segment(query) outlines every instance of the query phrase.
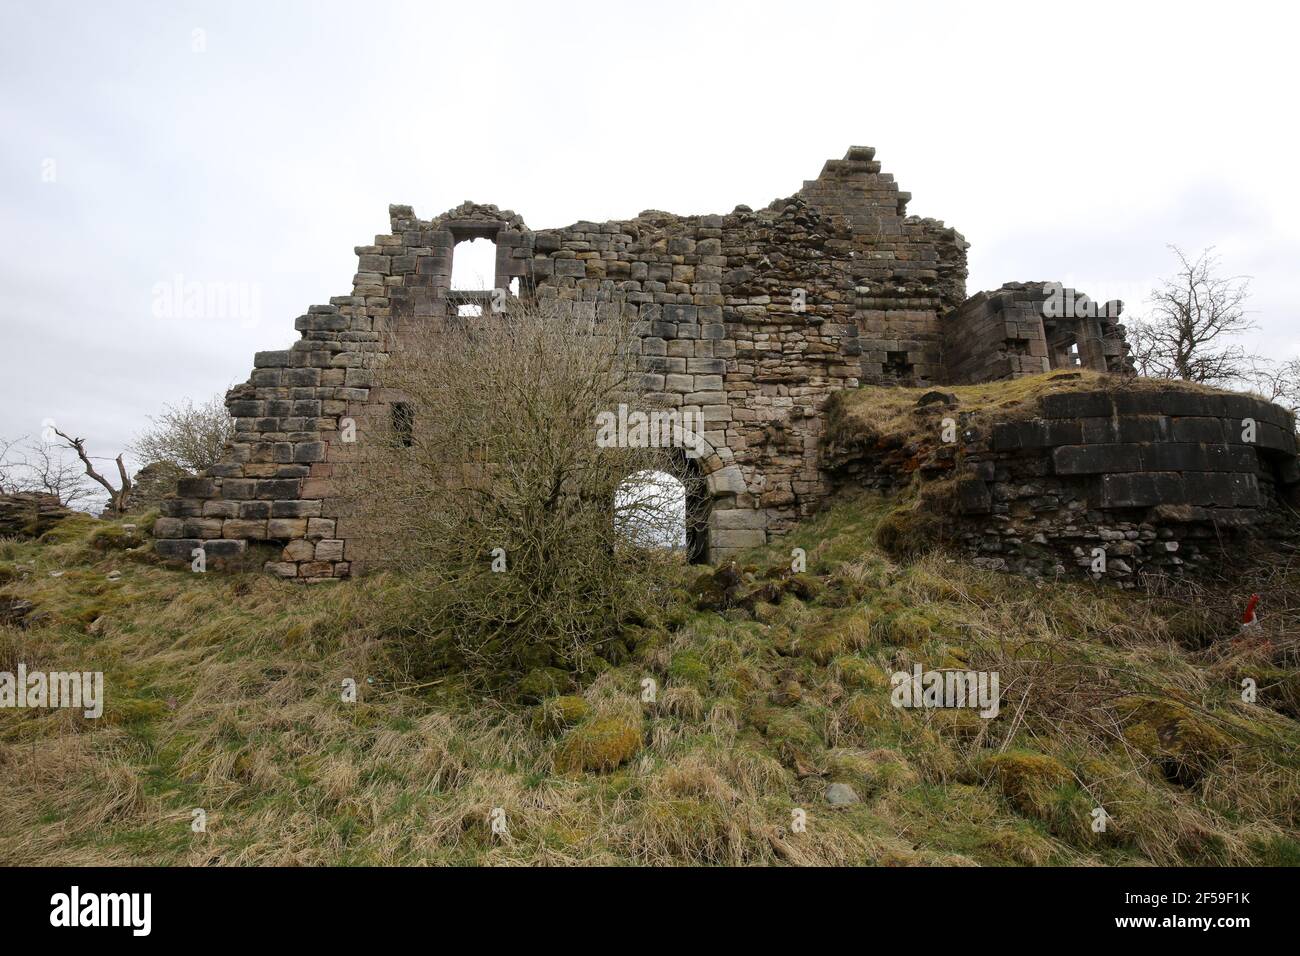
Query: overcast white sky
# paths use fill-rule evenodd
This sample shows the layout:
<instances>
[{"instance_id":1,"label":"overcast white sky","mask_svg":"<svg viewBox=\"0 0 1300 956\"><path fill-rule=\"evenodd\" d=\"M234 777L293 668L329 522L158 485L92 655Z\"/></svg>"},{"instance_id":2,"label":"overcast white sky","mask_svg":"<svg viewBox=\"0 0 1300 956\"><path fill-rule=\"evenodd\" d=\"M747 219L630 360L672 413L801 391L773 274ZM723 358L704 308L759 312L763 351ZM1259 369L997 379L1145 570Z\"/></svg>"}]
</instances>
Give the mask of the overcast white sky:
<instances>
[{"instance_id":1,"label":"overcast white sky","mask_svg":"<svg viewBox=\"0 0 1300 956\"><path fill-rule=\"evenodd\" d=\"M1137 314L1150 287L1173 267L1166 245L1217 246L1227 271L1252 275L1258 349L1278 357L1300 354L1300 191L1295 170L1296 28L1282 3L1088 3L1069 13L1041 3L602 2L598 3L48 2L0 2L0 437L37 434L45 418L89 439L93 452L114 455L164 402L206 398L248 378L254 351L289 347L296 315L350 289L355 247L388 230L388 203L409 203L425 219L468 199L517 210L532 228L632 216L645 208L708 214L788 196L852 144L867 144L913 198L909 212L946 220L971 241L969 293L1014 280L1063 280L1099 299L1122 297ZM156 288L180 277L248 295L257 315L155 316Z\"/></svg>"}]
</instances>

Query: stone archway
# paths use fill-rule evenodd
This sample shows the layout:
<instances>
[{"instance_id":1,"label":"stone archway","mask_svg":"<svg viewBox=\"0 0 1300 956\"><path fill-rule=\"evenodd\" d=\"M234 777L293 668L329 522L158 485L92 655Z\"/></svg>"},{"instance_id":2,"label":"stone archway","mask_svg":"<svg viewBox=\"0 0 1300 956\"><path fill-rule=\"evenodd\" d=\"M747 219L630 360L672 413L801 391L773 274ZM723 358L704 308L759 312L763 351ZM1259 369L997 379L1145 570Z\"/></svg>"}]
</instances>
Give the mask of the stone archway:
<instances>
[{"instance_id":1,"label":"stone archway","mask_svg":"<svg viewBox=\"0 0 1300 956\"><path fill-rule=\"evenodd\" d=\"M687 483L687 552L691 563L716 562L746 548L766 543L765 513L743 505L747 490L744 477L730 450L724 446L714 446L704 434L686 429L678 423L672 428L673 448L680 449L684 459L683 471L694 480Z\"/></svg>"}]
</instances>

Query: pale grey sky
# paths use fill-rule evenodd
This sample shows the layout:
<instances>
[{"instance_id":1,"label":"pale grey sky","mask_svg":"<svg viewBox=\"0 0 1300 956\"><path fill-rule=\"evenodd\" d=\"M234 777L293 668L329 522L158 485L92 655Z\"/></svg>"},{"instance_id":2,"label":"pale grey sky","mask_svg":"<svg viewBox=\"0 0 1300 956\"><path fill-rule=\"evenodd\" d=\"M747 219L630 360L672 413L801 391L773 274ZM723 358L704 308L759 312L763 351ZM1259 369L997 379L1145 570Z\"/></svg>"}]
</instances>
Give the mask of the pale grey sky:
<instances>
[{"instance_id":1,"label":"pale grey sky","mask_svg":"<svg viewBox=\"0 0 1300 956\"><path fill-rule=\"evenodd\" d=\"M914 198L908 211L945 220L971 241L969 293L1013 280L1061 279L1100 299L1123 297L1138 315L1149 288L1173 267L1165 243L1217 247L1227 271L1252 275L1259 350L1278 357L1300 354L1300 190L1294 170L1295 24L1283 4L1091 3L1069 12L1044 4L672 2L622 3L47 2L0 2L0 436L37 435L45 418L88 438L95 454L115 454L164 402L206 398L248 377L254 350L288 347L296 315L350 289L355 247L387 228L388 203L409 203L426 219L468 199L514 209L534 228L633 215L647 207L702 214L787 196L852 144L874 145L884 166ZM216 316L161 315L160 297L178 281L228 292L233 303Z\"/></svg>"}]
</instances>

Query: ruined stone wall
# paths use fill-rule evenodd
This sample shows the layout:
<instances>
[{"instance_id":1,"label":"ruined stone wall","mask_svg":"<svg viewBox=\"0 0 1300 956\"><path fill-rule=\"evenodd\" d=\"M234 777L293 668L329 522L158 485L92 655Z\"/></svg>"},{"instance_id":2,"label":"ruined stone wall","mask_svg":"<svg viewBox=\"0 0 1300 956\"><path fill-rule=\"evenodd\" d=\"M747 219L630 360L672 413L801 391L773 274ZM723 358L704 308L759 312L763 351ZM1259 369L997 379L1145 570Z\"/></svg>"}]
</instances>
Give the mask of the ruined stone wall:
<instances>
[{"instance_id":1,"label":"ruined stone wall","mask_svg":"<svg viewBox=\"0 0 1300 956\"><path fill-rule=\"evenodd\" d=\"M1300 532L1294 510L1300 503L1300 462L1294 420L1284 408L1242 394L1119 388L1113 391L1065 392L1043 396L1033 418L992 422L964 414L959 404L933 407L930 414L951 416L962 424L958 441L946 444L935 438L905 446L900 443L836 449L829 463L837 483L891 492L914 481L955 480L954 512L948 532L948 541L984 567L1036 576L1089 575L1131 587L1143 571L1174 573L1204 568L1239 549L1246 540L1292 538ZM1096 548L1104 553L1104 564L1096 565Z\"/></svg>"},{"instance_id":2,"label":"ruined stone wall","mask_svg":"<svg viewBox=\"0 0 1300 956\"><path fill-rule=\"evenodd\" d=\"M558 302L578 312L637 324L647 383L666 405L702 413L709 508L707 554L714 560L764 542L814 511L829 489L819 456L823 404L832 391L868 382L940 380L943 376L941 317L964 300L965 241L940 222L905 215L908 200L866 147L855 147L792 196L756 211L742 205L726 215L681 216L650 210L628 220L533 231L514 213L470 202L426 222L406 206L390 206L391 232L356 250L359 262L351 294L311 308L294 323L302 337L287 350L257 354L250 379L227 396L238 434L223 460L203 476L183 481L155 527L159 553L180 561L199 546L216 562L241 554L251 540L274 542L281 550L275 573L311 580L348 575L356 557L335 477L350 455L339 422L374 420L399 397L382 387L383 336L447 321L461 303L489 304L487 291L451 289L453 247L466 239L489 238L497 244L495 287Z\"/></svg>"},{"instance_id":3,"label":"ruined stone wall","mask_svg":"<svg viewBox=\"0 0 1300 956\"><path fill-rule=\"evenodd\" d=\"M378 419L390 418L401 396L382 386L387 337L435 331L463 306L490 308L492 292L451 288L456 244L481 237L496 243L493 289L636 327L646 384L662 404L699 414L703 422L701 470L707 487L707 539L698 550L713 561L766 542L816 510L831 488L821 449L827 399L837 390L865 385L915 385L1012 377L1068 361L1071 342L1087 367L1110 368L1123 359L1122 326L1049 316L1043 284L1013 285L966 300L966 240L941 222L906 215L908 199L867 147L853 147L793 195L756 211L743 205L726 214L683 216L651 210L627 220L532 231L517 213L468 202L428 221L407 206L390 206L391 232L355 249L359 261L350 294L310 307L294 324L302 337L287 350L258 353L250 378L226 396L237 434L221 462L203 475L182 480L154 529L159 552L168 559L187 560L197 547L216 564L243 554L250 542L272 542L278 553L268 567L286 577L317 581L349 575L359 557L337 479L357 450L344 437L350 422L362 438Z\"/></svg>"},{"instance_id":4,"label":"ruined stone wall","mask_svg":"<svg viewBox=\"0 0 1300 956\"><path fill-rule=\"evenodd\" d=\"M1079 293L1054 283L1006 283L997 291L979 293L962 303L943 323L946 384L968 384L1038 374L1057 368L1078 367L1106 372L1125 371L1127 364L1127 347L1119 320L1123 305L1116 300L1099 307Z\"/></svg>"}]
</instances>

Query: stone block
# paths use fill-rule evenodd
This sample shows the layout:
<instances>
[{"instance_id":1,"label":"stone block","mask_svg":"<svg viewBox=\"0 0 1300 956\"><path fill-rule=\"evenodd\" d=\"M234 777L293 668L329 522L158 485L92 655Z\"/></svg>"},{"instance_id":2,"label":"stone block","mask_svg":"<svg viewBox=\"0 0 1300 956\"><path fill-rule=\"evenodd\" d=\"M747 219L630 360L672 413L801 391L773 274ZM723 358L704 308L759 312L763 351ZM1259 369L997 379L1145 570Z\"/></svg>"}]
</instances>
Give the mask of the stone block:
<instances>
[{"instance_id":1,"label":"stone block","mask_svg":"<svg viewBox=\"0 0 1300 956\"><path fill-rule=\"evenodd\" d=\"M155 521L152 533L155 538L166 539L173 539L182 537L184 523L180 518L168 517L160 517Z\"/></svg>"},{"instance_id":2,"label":"stone block","mask_svg":"<svg viewBox=\"0 0 1300 956\"><path fill-rule=\"evenodd\" d=\"M717 548L737 550L763 546L766 542L766 532L758 529L738 529L734 530L718 530L710 533L710 544Z\"/></svg>"},{"instance_id":3,"label":"stone block","mask_svg":"<svg viewBox=\"0 0 1300 956\"><path fill-rule=\"evenodd\" d=\"M194 517L184 519L182 535L188 538L213 539L222 537L223 518L208 518Z\"/></svg>"},{"instance_id":4,"label":"stone block","mask_svg":"<svg viewBox=\"0 0 1300 956\"><path fill-rule=\"evenodd\" d=\"M1089 417L1110 417L1113 410L1111 396L1103 392L1062 392L1046 395L1040 401L1040 408L1045 418L1078 419Z\"/></svg>"},{"instance_id":5,"label":"stone block","mask_svg":"<svg viewBox=\"0 0 1300 956\"><path fill-rule=\"evenodd\" d=\"M962 514L986 514L992 511L992 496L988 484L984 481L977 479L963 479L957 483L958 503Z\"/></svg>"},{"instance_id":6,"label":"stone block","mask_svg":"<svg viewBox=\"0 0 1300 956\"><path fill-rule=\"evenodd\" d=\"M302 538L289 541L282 551L283 560L292 562L311 561L315 556L315 546L308 540Z\"/></svg>"},{"instance_id":7,"label":"stone block","mask_svg":"<svg viewBox=\"0 0 1300 956\"><path fill-rule=\"evenodd\" d=\"M1142 445L1134 444L1067 445L1054 448L1052 460L1055 473L1059 475L1100 474L1114 472L1136 472L1144 469L1141 454Z\"/></svg>"},{"instance_id":8,"label":"stone block","mask_svg":"<svg viewBox=\"0 0 1300 956\"><path fill-rule=\"evenodd\" d=\"M290 363L288 350L278 350L276 351L268 351L256 352L254 358L254 367L259 368L274 367L283 368L288 367Z\"/></svg>"},{"instance_id":9,"label":"stone block","mask_svg":"<svg viewBox=\"0 0 1300 956\"><path fill-rule=\"evenodd\" d=\"M298 443L293 446L293 461L297 463L308 463L325 461L326 447L325 442L314 441Z\"/></svg>"},{"instance_id":10,"label":"stone block","mask_svg":"<svg viewBox=\"0 0 1300 956\"><path fill-rule=\"evenodd\" d=\"M222 531L222 537L232 539L265 540L267 536L267 520L239 519L228 519L223 522Z\"/></svg>"},{"instance_id":11,"label":"stone block","mask_svg":"<svg viewBox=\"0 0 1300 956\"><path fill-rule=\"evenodd\" d=\"M204 543L198 539L173 538L155 540L155 551L163 560L188 562L192 560L192 552Z\"/></svg>"},{"instance_id":12,"label":"stone block","mask_svg":"<svg viewBox=\"0 0 1300 956\"><path fill-rule=\"evenodd\" d=\"M344 541L335 539L323 539L316 542L315 549L315 560L320 561L342 561L344 556Z\"/></svg>"},{"instance_id":13,"label":"stone block","mask_svg":"<svg viewBox=\"0 0 1300 956\"><path fill-rule=\"evenodd\" d=\"M315 539L330 538L336 535L336 519L318 518L308 518L307 537L311 539Z\"/></svg>"},{"instance_id":14,"label":"stone block","mask_svg":"<svg viewBox=\"0 0 1300 956\"><path fill-rule=\"evenodd\" d=\"M177 496L183 498L196 498L201 499L212 498L217 495L217 485L213 479L204 477L187 477L179 480L177 484Z\"/></svg>"},{"instance_id":15,"label":"stone block","mask_svg":"<svg viewBox=\"0 0 1300 956\"><path fill-rule=\"evenodd\" d=\"M207 559L232 559L244 554L247 548L247 543L243 540L222 539L204 540L203 547Z\"/></svg>"},{"instance_id":16,"label":"stone block","mask_svg":"<svg viewBox=\"0 0 1300 956\"><path fill-rule=\"evenodd\" d=\"M767 528L767 515L765 511L749 509L728 509L714 512L710 520L711 527L717 530L762 530Z\"/></svg>"},{"instance_id":17,"label":"stone block","mask_svg":"<svg viewBox=\"0 0 1300 956\"><path fill-rule=\"evenodd\" d=\"M248 496L260 499L290 499L299 497L299 479L259 479L256 483L256 494Z\"/></svg>"},{"instance_id":18,"label":"stone block","mask_svg":"<svg viewBox=\"0 0 1300 956\"><path fill-rule=\"evenodd\" d=\"M1180 417L1172 420L1171 424L1170 437L1177 442L1189 442L1198 443L1202 442L1217 443L1224 442L1226 438L1223 419L1211 417Z\"/></svg>"},{"instance_id":19,"label":"stone block","mask_svg":"<svg viewBox=\"0 0 1300 956\"><path fill-rule=\"evenodd\" d=\"M307 519L282 519L272 518L267 523L267 538L274 540L279 540L304 537L307 529Z\"/></svg>"},{"instance_id":20,"label":"stone block","mask_svg":"<svg viewBox=\"0 0 1300 956\"><path fill-rule=\"evenodd\" d=\"M301 518L315 517L320 515L322 505L320 500L287 500L272 502L271 517L278 518Z\"/></svg>"}]
</instances>

